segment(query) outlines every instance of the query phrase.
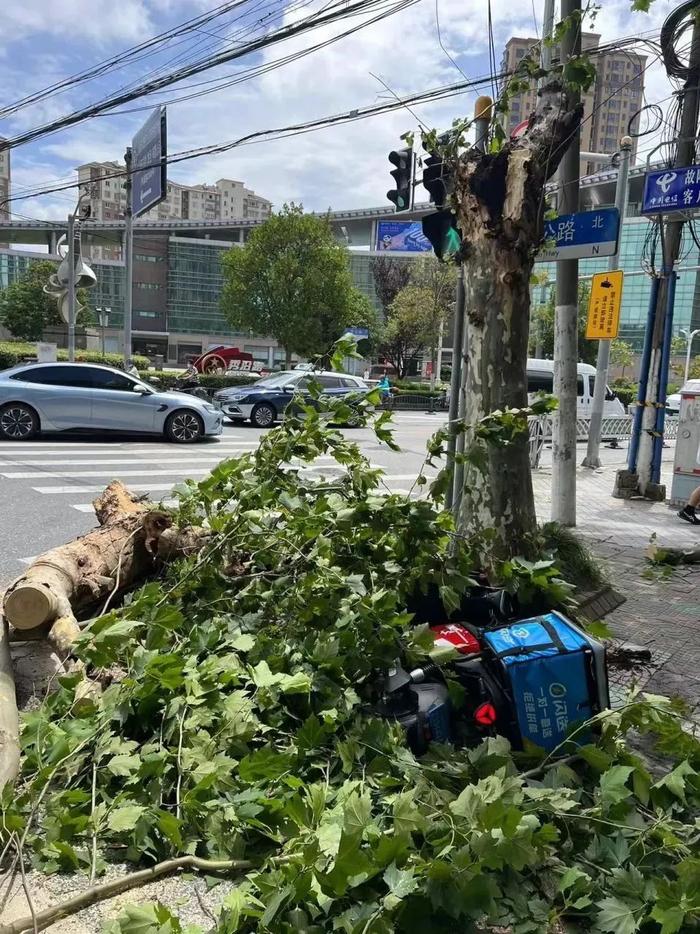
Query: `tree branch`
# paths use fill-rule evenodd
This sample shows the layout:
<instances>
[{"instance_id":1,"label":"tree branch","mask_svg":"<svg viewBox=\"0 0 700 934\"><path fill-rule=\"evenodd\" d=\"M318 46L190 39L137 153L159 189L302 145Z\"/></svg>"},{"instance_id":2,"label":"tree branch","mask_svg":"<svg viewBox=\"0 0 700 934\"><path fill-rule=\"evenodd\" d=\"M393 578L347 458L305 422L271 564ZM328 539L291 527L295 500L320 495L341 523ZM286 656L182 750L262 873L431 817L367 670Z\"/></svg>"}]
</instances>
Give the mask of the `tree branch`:
<instances>
[{"instance_id":1,"label":"tree branch","mask_svg":"<svg viewBox=\"0 0 700 934\"><path fill-rule=\"evenodd\" d=\"M246 860L210 860L192 856L183 856L158 863L148 869L138 871L103 884L95 886L54 906L16 920L0 926L0 934L20 934L28 930L43 930L63 918L71 916L95 903L106 900L131 889L145 885L163 876L170 875L182 869L191 869L209 873L220 872L242 872L254 868L256 864Z\"/></svg>"}]
</instances>

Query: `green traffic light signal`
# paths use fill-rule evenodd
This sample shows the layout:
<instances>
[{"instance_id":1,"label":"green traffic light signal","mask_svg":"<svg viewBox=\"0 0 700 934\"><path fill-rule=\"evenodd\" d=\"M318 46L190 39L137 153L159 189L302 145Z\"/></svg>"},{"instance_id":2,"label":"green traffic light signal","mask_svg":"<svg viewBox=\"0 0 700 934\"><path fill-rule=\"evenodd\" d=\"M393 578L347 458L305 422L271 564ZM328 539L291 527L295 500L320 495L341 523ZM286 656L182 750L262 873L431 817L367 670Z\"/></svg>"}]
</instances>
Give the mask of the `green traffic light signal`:
<instances>
[{"instance_id":1,"label":"green traffic light signal","mask_svg":"<svg viewBox=\"0 0 700 934\"><path fill-rule=\"evenodd\" d=\"M457 227L455 215L449 210L441 210L425 216L422 220L422 230L424 235L429 241L437 258L442 261L452 258L459 252L461 245L461 236Z\"/></svg>"},{"instance_id":2,"label":"green traffic light signal","mask_svg":"<svg viewBox=\"0 0 700 934\"><path fill-rule=\"evenodd\" d=\"M387 192L387 198L395 204L397 212L410 209L412 200L413 178L413 150L409 148L397 151L392 151L388 156L390 163L397 167L389 173L395 180L396 188Z\"/></svg>"}]
</instances>

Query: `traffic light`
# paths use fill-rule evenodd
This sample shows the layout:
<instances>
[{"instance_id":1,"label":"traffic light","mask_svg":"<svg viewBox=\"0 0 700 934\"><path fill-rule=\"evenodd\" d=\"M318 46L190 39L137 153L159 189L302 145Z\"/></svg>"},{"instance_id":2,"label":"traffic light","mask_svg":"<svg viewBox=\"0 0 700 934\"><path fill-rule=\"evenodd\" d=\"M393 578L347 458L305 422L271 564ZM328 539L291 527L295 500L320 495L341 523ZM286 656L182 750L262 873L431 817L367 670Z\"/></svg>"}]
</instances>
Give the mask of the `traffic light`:
<instances>
[{"instance_id":1,"label":"traffic light","mask_svg":"<svg viewBox=\"0 0 700 934\"><path fill-rule=\"evenodd\" d=\"M443 156L438 152L431 152L426 159L422 160L424 165L422 183L429 193L429 200L434 203L437 207L443 207L447 199L448 190L447 185L447 181L444 174L445 168Z\"/></svg>"},{"instance_id":2,"label":"traffic light","mask_svg":"<svg viewBox=\"0 0 700 934\"><path fill-rule=\"evenodd\" d=\"M387 192L387 198L395 204L397 211L405 211L411 209L413 184L413 152L412 148L389 152L389 160L396 168L389 173L395 180L396 188Z\"/></svg>"},{"instance_id":3,"label":"traffic light","mask_svg":"<svg viewBox=\"0 0 700 934\"><path fill-rule=\"evenodd\" d=\"M443 261L451 258L458 252L461 245L461 236L457 227L454 213L449 210L441 210L425 216L422 220L422 230L424 235L429 241L438 260Z\"/></svg>"}]
</instances>

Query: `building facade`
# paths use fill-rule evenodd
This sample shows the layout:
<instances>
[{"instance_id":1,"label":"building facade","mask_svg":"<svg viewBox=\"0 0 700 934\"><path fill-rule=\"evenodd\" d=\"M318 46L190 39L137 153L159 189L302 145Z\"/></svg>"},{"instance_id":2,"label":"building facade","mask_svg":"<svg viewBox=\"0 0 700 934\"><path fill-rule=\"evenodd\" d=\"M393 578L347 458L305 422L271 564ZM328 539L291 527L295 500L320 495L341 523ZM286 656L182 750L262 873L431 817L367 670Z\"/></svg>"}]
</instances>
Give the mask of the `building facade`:
<instances>
[{"instance_id":1,"label":"building facade","mask_svg":"<svg viewBox=\"0 0 700 934\"><path fill-rule=\"evenodd\" d=\"M630 126L634 131L639 123L635 115L642 105L644 89L644 73L646 58L633 52L620 50L595 53L596 78L594 84L582 97L584 112L581 128L581 151L614 154L619 148L621 138L628 134ZM511 132L534 112L537 104L537 88L534 80L527 91L513 97L508 118L507 130ZM502 71L512 72L532 48L538 46L539 40L532 38L512 37L506 44L502 61ZM582 33L582 50L593 50L599 47L600 35L593 33ZM595 168L582 160L582 175ZM560 57L560 49L555 46L552 51L554 60ZM637 141L633 138L632 160L636 157Z\"/></svg>"},{"instance_id":2,"label":"building facade","mask_svg":"<svg viewBox=\"0 0 700 934\"><path fill-rule=\"evenodd\" d=\"M213 186L204 184L189 186L168 180L165 200L141 216L147 220L187 219L197 221L208 221L242 219L254 221L264 220L271 215L272 203L244 186L242 182L220 178ZM116 220L125 217L126 199L123 176L104 178L111 174L125 171L124 163L114 162L90 162L77 168L80 187L90 191L91 219L102 221ZM120 248L116 245L106 243L102 246L95 244L90 251L93 260L107 259L120 260Z\"/></svg>"}]
</instances>

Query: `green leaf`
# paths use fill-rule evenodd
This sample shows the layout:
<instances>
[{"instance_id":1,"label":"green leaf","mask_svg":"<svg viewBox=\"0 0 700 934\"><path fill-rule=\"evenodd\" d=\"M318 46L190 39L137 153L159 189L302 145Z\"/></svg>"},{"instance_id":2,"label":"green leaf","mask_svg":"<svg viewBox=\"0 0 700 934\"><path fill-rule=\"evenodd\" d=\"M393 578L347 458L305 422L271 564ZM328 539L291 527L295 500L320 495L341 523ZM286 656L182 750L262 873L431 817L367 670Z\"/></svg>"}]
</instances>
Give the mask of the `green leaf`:
<instances>
[{"instance_id":1,"label":"green leaf","mask_svg":"<svg viewBox=\"0 0 700 934\"><path fill-rule=\"evenodd\" d=\"M683 761L669 773L653 785L652 789L666 788L677 798L681 801L685 802L686 798L686 778L695 777L698 773L693 769L689 762Z\"/></svg>"},{"instance_id":2,"label":"green leaf","mask_svg":"<svg viewBox=\"0 0 700 934\"><path fill-rule=\"evenodd\" d=\"M282 692L286 694L309 694L311 690L311 680L308 674L301 672L291 675L283 675L279 676L279 685Z\"/></svg>"},{"instance_id":3,"label":"green leaf","mask_svg":"<svg viewBox=\"0 0 700 934\"><path fill-rule=\"evenodd\" d=\"M631 790L627 787L626 783L630 776L634 771L634 767L618 765L614 766L602 775L599 783L601 804L605 807L609 807L627 799L631 794Z\"/></svg>"},{"instance_id":4,"label":"green leaf","mask_svg":"<svg viewBox=\"0 0 700 934\"><path fill-rule=\"evenodd\" d=\"M136 905L127 905L117 919L114 926L110 926L110 934L180 934L183 930L179 921L166 907L159 902ZM194 934L195 929L188 928Z\"/></svg>"},{"instance_id":5,"label":"green leaf","mask_svg":"<svg viewBox=\"0 0 700 934\"><path fill-rule=\"evenodd\" d=\"M142 814L146 811L145 806L135 805L127 805L118 807L111 811L107 820L108 827L112 830L119 832L133 830Z\"/></svg>"},{"instance_id":6,"label":"green leaf","mask_svg":"<svg viewBox=\"0 0 700 934\"><path fill-rule=\"evenodd\" d=\"M657 903L651 911L651 917L662 925L659 934L676 934L681 931L685 920L686 914L685 910L677 905L669 905L663 906Z\"/></svg>"},{"instance_id":7,"label":"green leaf","mask_svg":"<svg viewBox=\"0 0 700 934\"><path fill-rule=\"evenodd\" d=\"M107 764L108 770L117 776L129 777L138 771L142 761L138 755L116 755L111 758Z\"/></svg>"},{"instance_id":8,"label":"green leaf","mask_svg":"<svg viewBox=\"0 0 700 934\"><path fill-rule=\"evenodd\" d=\"M654 0L632 0L631 7L631 11L637 12L649 13L652 1Z\"/></svg>"},{"instance_id":9,"label":"green leaf","mask_svg":"<svg viewBox=\"0 0 700 934\"><path fill-rule=\"evenodd\" d=\"M639 925L629 904L615 897L602 898L598 903L599 912L596 917L596 929L602 932L610 932L610 934L634 934L638 929Z\"/></svg>"},{"instance_id":10,"label":"green leaf","mask_svg":"<svg viewBox=\"0 0 700 934\"><path fill-rule=\"evenodd\" d=\"M384 899L384 905L389 910L394 909L402 899L414 892L417 888L419 884L413 869L403 870L399 870L394 863L383 873L383 879L389 889L389 893Z\"/></svg>"},{"instance_id":11,"label":"green leaf","mask_svg":"<svg viewBox=\"0 0 700 934\"><path fill-rule=\"evenodd\" d=\"M361 835L369 822L371 814L371 800L368 792L364 791L361 795L354 791L348 798L343 809L344 819L344 828L345 832L351 835Z\"/></svg>"},{"instance_id":12,"label":"green leaf","mask_svg":"<svg viewBox=\"0 0 700 934\"><path fill-rule=\"evenodd\" d=\"M262 780L272 780L280 778L284 774L293 770L294 759L291 755L279 753L267 746L243 758L239 763L238 772L242 781L252 783Z\"/></svg>"}]
</instances>

